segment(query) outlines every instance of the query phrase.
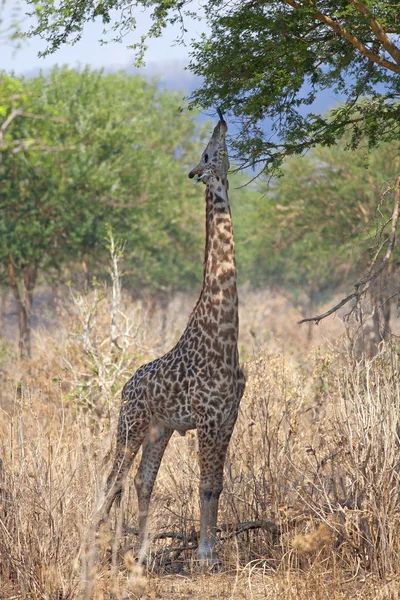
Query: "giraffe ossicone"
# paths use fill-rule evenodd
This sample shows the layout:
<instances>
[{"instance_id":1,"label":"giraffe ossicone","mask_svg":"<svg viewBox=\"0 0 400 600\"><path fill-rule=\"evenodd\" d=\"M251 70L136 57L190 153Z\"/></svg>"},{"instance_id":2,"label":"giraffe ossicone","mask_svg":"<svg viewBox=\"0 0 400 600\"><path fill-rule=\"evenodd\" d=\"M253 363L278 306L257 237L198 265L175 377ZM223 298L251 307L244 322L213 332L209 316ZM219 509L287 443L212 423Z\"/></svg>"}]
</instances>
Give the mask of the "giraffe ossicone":
<instances>
[{"instance_id":1,"label":"giraffe ossicone","mask_svg":"<svg viewBox=\"0 0 400 600\"><path fill-rule=\"evenodd\" d=\"M226 140L227 125L220 111L220 118L199 163L189 174L190 179L196 177L206 185L206 240L203 285L197 302L182 335L174 347L163 356L140 367L124 387L118 425L115 460L107 482L105 499L99 511L99 521L103 521L108 515L114 500L119 497L133 461L139 449L143 445L141 462L134 480L138 498L139 532L139 556L147 550L147 519L152 490L166 446L174 430L184 435L187 430L197 429L199 450L201 515L198 559L202 565L212 566L218 561L215 552L218 505L223 486L223 472L226 454L237 417L239 406L245 387L245 379L239 364L238 335L239 330L237 280L231 212L229 207L227 174L229 167Z\"/></svg>"}]
</instances>

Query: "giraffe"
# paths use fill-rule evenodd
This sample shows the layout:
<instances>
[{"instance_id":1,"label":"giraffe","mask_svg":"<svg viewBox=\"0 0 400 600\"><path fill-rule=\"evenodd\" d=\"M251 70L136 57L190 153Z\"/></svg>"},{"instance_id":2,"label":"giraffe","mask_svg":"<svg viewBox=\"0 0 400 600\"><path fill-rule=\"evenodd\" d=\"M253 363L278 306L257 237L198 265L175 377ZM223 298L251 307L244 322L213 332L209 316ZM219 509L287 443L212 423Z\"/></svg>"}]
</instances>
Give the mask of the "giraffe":
<instances>
[{"instance_id":1,"label":"giraffe","mask_svg":"<svg viewBox=\"0 0 400 600\"><path fill-rule=\"evenodd\" d=\"M134 480L138 501L139 517L139 555L146 551L148 541L146 527L151 494L163 454L174 430L184 436L187 430L197 429L200 473L200 537L197 555L202 566L214 566L218 561L215 551L217 518L219 498L223 488L223 470L227 450L237 417L240 401L245 389L245 379L239 364L238 349L238 303L237 280L232 223L228 194L227 173L229 166L225 137L228 127L219 109L219 120L198 165L189 173L189 177L205 184L206 222L206 238L203 283L200 295L183 333L176 345L163 356L139 368L123 388L117 435L115 459L106 487L105 499L100 511L100 523L107 517L115 499L119 498L126 478L138 450L142 446L141 462Z\"/></svg>"}]
</instances>

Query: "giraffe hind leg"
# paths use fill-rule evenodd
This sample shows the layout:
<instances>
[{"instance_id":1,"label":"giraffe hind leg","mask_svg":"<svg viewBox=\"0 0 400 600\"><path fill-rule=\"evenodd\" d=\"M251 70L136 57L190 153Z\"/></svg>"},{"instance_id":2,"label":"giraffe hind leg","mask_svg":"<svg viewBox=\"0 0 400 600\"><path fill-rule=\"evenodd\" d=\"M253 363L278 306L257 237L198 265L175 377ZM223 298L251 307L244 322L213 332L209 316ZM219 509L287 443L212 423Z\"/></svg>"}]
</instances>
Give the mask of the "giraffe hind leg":
<instances>
[{"instance_id":1,"label":"giraffe hind leg","mask_svg":"<svg viewBox=\"0 0 400 600\"><path fill-rule=\"evenodd\" d=\"M116 451L113 466L107 480L104 499L98 512L97 525L98 526L107 519L112 506L115 501L120 504L121 495L126 479L135 457L139 450L147 433L149 422L149 418L147 414L143 415L138 414L134 415L130 414L131 408L127 405L123 405L120 414L117 435Z\"/></svg>"},{"instance_id":2,"label":"giraffe hind leg","mask_svg":"<svg viewBox=\"0 0 400 600\"><path fill-rule=\"evenodd\" d=\"M134 481L137 494L138 502L139 535L138 546L139 560L143 560L148 550L147 523L150 500L154 484L161 462L163 455L172 434L173 430L156 423L151 423L143 447L141 461Z\"/></svg>"}]
</instances>

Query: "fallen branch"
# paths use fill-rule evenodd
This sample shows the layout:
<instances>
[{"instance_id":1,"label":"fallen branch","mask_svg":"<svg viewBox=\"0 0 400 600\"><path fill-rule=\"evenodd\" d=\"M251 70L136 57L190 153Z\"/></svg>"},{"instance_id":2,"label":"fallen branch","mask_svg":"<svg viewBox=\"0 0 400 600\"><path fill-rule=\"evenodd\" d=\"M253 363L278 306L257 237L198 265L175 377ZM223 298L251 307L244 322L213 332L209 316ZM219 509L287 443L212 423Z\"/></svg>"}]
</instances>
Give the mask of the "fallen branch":
<instances>
[{"instance_id":1,"label":"fallen branch","mask_svg":"<svg viewBox=\"0 0 400 600\"><path fill-rule=\"evenodd\" d=\"M217 533L226 533L229 535L220 537L224 540L247 531L257 529L268 529L273 533L278 534L280 531L280 526L273 522L264 520L257 520L259 521L254 521L238 523L228 523L219 525L216 529ZM165 531L157 533L151 535L151 540L170 539L178 539L187 542L191 541L198 541L201 532L193 531L186 537L181 533L173 531ZM137 536L139 533L137 529L126 528L125 533L131 534Z\"/></svg>"},{"instance_id":2,"label":"fallen branch","mask_svg":"<svg viewBox=\"0 0 400 600\"><path fill-rule=\"evenodd\" d=\"M151 535L151 541L165 539L177 539L183 542L183 545L177 547L167 548L157 552L152 560L154 564L164 560L168 555L173 554L171 562L177 560L183 552L196 550L198 547L198 542L201 532L193 531L186 537L180 533L172 531L166 531ZM230 523L217 525L217 533L226 533L226 535L221 535L218 539L219 542L224 542L249 530L262 529L269 530L274 536L278 536L281 530L280 526L270 521L261 520L234 524ZM126 532L134 535L138 535L138 530L127 529ZM133 548L129 547L124 549L123 554Z\"/></svg>"},{"instance_id":3,"label":"fallen branch","mask_svg":"<svg viewBox=\"0 0 400 600\"><path fill-rule=\"evenodd\" d=\"M390 220L392 224L390 234L388 240L389 244L386 252L378 268L373 273L371 267L366 277L355 284L355 291L343 299L329 310L324 313L298 321L298 325L307 322L314 322L317 326L320 321L332 314L355 298L358 302L363 295L367 292L373 282L374 282L387 266L392 254L396 239L396 234L400 210L400 175L395 181L395 196L393 212ZM385 241L381 247L387 242ZM375 256L374 263L377 256ZM351 314L354 309L352 309Z\"/></svg>"},{"instance_id":4,"label":"fallen branch","mask_svg":"<svg viewBox=\"0 0 400 600\"><path fill-rule=\"evenodd\" d=\"M185 536L182 534L178 532L170 531L165 531L167 532L162 532L153 534L151 535L151 539L152 541L156 540L165 539L174 539L185 540ZM125 534L129 534L137 536L139 535L139 533L137 529L127 528L125 528Z\"/></svg>"},{"instance_id":5,"label":"fallen branch","mask_svg":"<svg viewBox=\"0 0 400 600\"><path fill-rule=\"evenodd\" d=\"M270 521L261 520L257 521L238 523L236 526L232 524L225 524L217 527L217 532L227 532L227 534L220 537L220 541L225 541L246 531L258 529L265 529L270 530L271 533L275 535L279 535L280 531L280 526Z\"/></svg>"}]
</instances>

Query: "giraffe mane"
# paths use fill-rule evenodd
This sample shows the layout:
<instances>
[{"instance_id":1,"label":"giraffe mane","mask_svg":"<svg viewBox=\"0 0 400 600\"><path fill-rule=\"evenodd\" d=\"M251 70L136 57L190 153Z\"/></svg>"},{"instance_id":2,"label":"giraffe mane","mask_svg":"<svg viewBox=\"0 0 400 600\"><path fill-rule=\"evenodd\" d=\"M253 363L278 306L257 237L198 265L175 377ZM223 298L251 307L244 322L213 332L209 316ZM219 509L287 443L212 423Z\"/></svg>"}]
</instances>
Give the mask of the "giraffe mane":
<instances>
[{"instance_id":1,"label":"giraffe mane","mask_svg":"<svg viewBox=\"0 0 400 600\"><path fill-rule=\"evenodd\" d=\"M205 281L206 269L207 261L210 250L209 234L210 222L209 216L211 211L209 195L210 191L207 185L205 192L206 214L206 220L205 243L205 247L203 267L203 281L199 296L197 301L189 317L189 322L194 313L195 313L202 298L205 286Z\"/></svg>"}]
</instances>

